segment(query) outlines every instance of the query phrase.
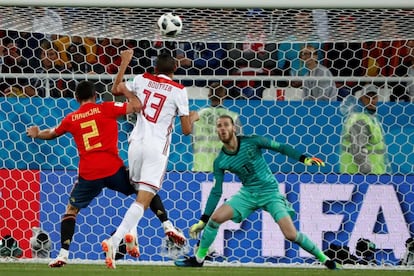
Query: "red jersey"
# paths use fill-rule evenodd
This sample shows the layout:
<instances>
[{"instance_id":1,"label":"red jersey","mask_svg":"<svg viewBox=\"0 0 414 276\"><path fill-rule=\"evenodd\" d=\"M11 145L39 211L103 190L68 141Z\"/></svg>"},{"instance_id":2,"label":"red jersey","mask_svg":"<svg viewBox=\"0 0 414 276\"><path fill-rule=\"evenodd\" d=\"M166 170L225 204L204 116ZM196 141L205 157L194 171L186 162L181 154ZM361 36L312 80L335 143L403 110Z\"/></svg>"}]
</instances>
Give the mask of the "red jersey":
<instances>
[{"instance_id":1,"label":"red jersey","mask_svg":"<svg viewBox=\"0 0 414 276\"><path fill-rule=\"evenodd\" d=\"M119 156L118 147L118 132L117 117L125 115L127 103L111 102L105 102L100 104L92 103L82 104L78 110L67 115L55 130L56 134L59 136L67 132L71 133L76 143L80 158L79 165L79 176L87 180L93 180L103 178L115 174L118 169L123 166L123 162Z\"/></svg>"}]
</instances>

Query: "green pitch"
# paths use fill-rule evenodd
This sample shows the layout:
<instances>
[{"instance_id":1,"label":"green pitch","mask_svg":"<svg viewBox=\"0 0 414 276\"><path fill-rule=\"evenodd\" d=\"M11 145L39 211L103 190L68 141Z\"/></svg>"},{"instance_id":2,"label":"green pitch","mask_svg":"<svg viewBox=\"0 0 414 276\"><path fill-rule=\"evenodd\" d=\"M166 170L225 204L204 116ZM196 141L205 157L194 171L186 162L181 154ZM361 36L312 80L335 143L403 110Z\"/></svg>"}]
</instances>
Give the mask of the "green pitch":
<instances>
[{"instance_id":1,"label":"green pitch","mask_svg":"<svg viewBox=\"0 0 414 276\"><path fill-rule=\"evenodd\" d=\"M227 276L234 275L240 276L249 275L254 276L281 275L285 276L298 275L312 276L339 275L384 276L391 276L414 275L414 270L376 270L346 269L338 271L332 271L321 268L281 268L237 267L218 267L208 266L201 268L180 268L173 266L128 265L118 265L116 270L108 270L104 265L86 264L71 264L61 268L50 268L45 264L19 263L0 263L0 275L8 276L11 275L25 275L36 276L57 275L61 276L68 275L75 276L115 275L164 276L209 276L218 276L223 275Z\"/></svg>"}]
</instances>

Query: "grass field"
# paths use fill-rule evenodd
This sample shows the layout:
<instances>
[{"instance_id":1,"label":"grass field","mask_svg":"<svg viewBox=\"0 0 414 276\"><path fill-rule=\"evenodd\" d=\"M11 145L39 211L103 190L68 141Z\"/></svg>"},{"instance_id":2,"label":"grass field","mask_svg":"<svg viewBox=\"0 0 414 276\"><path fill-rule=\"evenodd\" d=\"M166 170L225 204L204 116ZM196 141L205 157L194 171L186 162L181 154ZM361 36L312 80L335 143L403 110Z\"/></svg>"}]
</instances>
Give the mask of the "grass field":
<instances>
[{"instance_id":1,"label":"grass field","mask_svg":"<svg viewBox=\"0 0 414 276\"><path fill-rule=\"evenodd\" d=\"M219 276L223 275L228 276L232 275L243 276L247 275L252 276L257 276L278 275L282 276L301 275L311 276L340 275L383 276L391 276L414 275L414 270L408 270L386 269L381 270L375 269L365 270L367 269L346 268L342 270L331 271L323 268L317 268L311 267L307 268L273 267L261 267L207 266L200 268L180 268L173 266L159 265L121 265L117 265L116 270L108 270L104 265L90 264L71 264L61 268L49 268L47 264L31 263L0 263L0 274L5 276L14 275L40 276L51 275L93 276L116 275L159 276L209 276Z\"/></svg>"}]
</instances>

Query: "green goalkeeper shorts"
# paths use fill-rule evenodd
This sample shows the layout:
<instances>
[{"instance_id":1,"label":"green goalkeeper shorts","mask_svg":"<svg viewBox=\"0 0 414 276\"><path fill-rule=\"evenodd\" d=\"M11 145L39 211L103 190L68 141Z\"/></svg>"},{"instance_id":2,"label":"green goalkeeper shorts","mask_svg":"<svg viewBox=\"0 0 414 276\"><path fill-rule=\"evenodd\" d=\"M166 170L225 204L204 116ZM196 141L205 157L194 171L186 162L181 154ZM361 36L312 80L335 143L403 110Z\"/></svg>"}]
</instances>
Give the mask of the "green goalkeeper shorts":
<instances>
[{"instance_id":1,"label":"green goalkeeper shorts","mask_svg":"<svg viewBox=\"0 0 414 276\"><path fill-rule=\"evenodd\" d=\"M261 209L270 213L270 214L274 219L277 223L281 218L288 216L294 217L295 213L287 199L277 191L271 192L254 193L241 189L238 193L234 194L231 198L224 203L228 205L233 209L234 213L232 219L233 222L239 223L247 218L250 214L256 210Z\"/></svg>"}]
</instances>

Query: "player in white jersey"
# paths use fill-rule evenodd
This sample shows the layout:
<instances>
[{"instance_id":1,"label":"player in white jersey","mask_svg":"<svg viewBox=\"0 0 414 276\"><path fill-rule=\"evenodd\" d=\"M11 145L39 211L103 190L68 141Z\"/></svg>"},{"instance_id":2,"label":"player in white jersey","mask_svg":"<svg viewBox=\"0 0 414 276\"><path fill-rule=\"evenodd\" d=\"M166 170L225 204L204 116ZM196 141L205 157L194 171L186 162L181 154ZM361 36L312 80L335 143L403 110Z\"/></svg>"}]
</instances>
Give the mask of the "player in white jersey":
<instances>
[{"instance_id":1,"label":"player in white jersey","mask_svg":"<svg viewBox=\"0 0 414 276\"><path fill-rule=\"evenodd\" d=\"M176 63L173 57L166 53L158 55L154 75L147 73L136 76L133 81L120 83L117 87L118 92L129 91L137 95L143 104L142 111L137 116L137 122L130 136L130 142L128 152L128 157L131 179L139 192L136 199L131 205L113 236L103 241L102 246L106 254L106 264L108 268L115 268L115 248L118 248L120 242L124 237L128 247L131 230L136 229L139 222L154 196L161 187L167 165L173 128L176 116L180 117L182 133L188 136L192 131L192 123L198 119L198 113L194 111L189 112L188 97L186 87L171 80L176 69Z\"/></svg>"},{"instance_id":2,"label":"player in white jersey","mask_svg":"<svg viewBox=\"0 0 414 276\"><path fill-rule=\"evenodd\" d=\"M139 184L143 183L150 187L142 188L142 189L159 190L161 185L168 160L171 140L171 136L176 116L179 115L182 121L185 116L183 126L189 122L189 114L188 97L185 87L173 81L166 74L159 74L155 76L146 72L145 74L136 76L132 82L127 82L126 87L137 95L144 105L142 112L138 113L136 124L129 138L130 143L128 153L128 157L130 169L130 176L133 182ZM187 134L183 128L183 134Z\"/></svg>"}]
</instances>

